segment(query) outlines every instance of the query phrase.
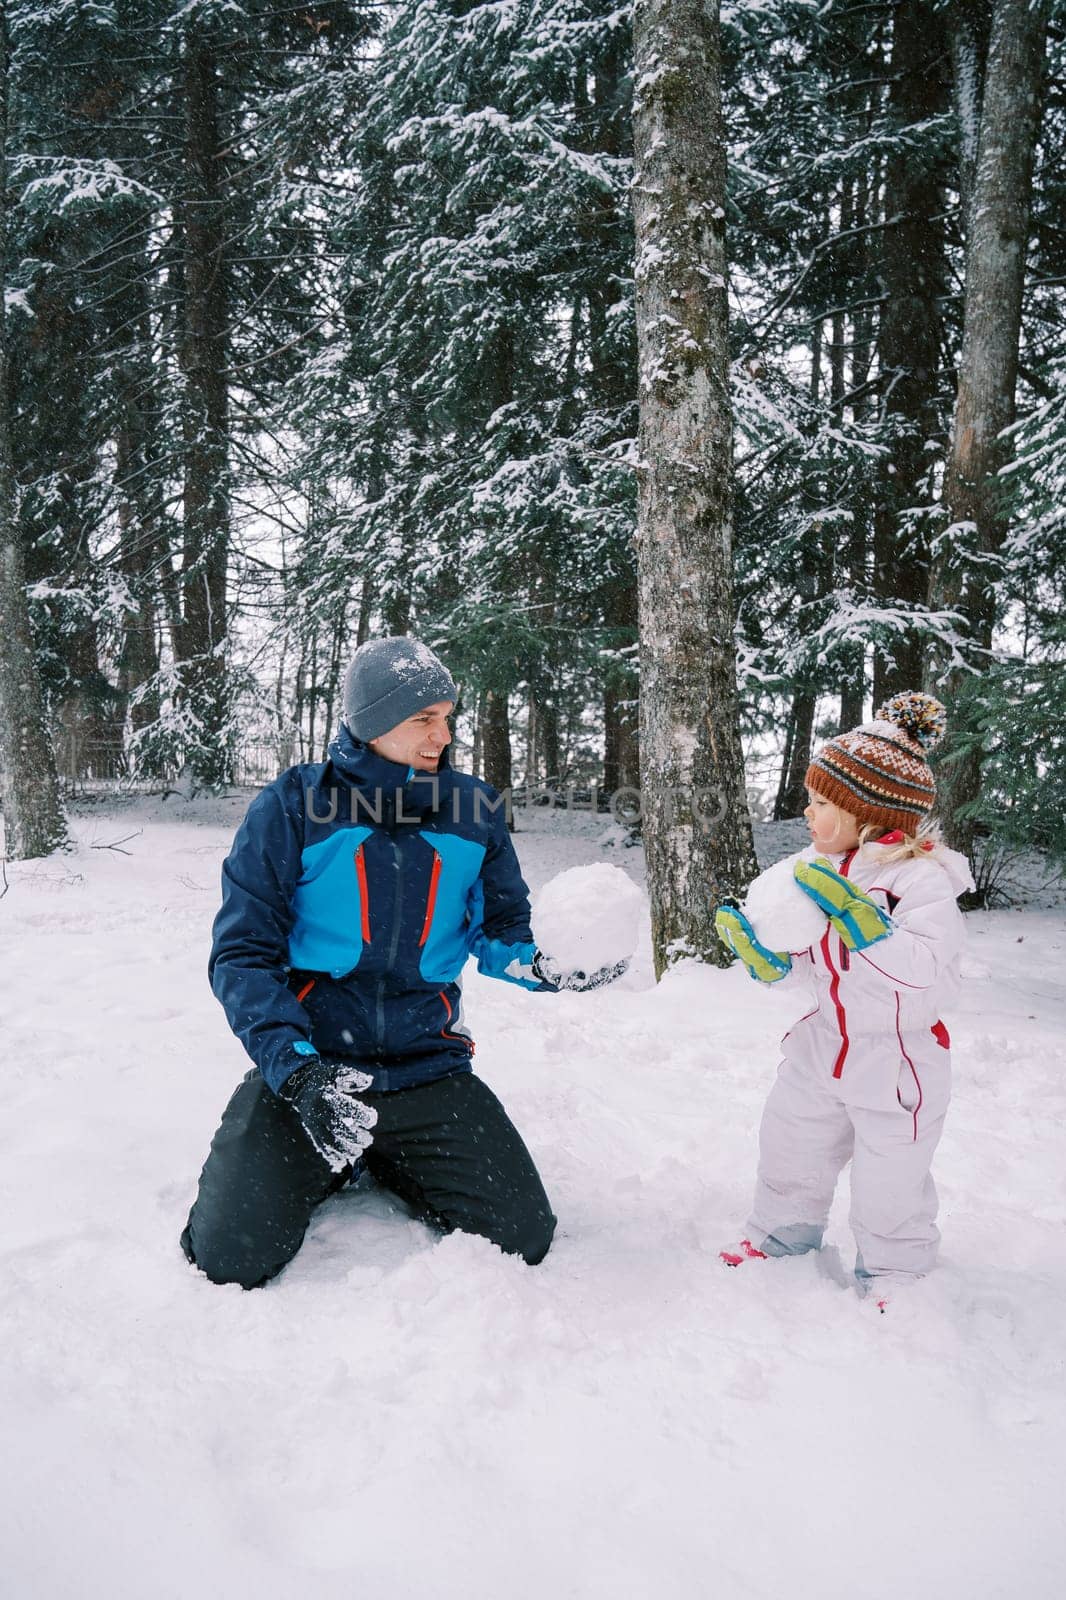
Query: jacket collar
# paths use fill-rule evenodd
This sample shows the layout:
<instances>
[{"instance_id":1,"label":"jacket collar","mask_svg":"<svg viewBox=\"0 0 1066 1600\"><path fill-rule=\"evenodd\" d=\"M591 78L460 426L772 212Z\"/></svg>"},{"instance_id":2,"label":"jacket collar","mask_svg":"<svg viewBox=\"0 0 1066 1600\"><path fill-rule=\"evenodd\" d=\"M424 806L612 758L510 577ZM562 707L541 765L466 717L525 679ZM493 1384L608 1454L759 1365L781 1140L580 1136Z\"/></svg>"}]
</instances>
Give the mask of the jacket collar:
<instances>
[{"instance_id":1,"label":"jacket collar","mask_svg":"<svg viewBox=\"0 0 1066 1600\"><path fill-rule=\"evenodd\" d=\"M440 797L453 788L453 774L450 764L448 747L442 752L437 774L416 773L411 767L387 760L351 734L343 723L328 749L328 762L347 782L367 793L379 791L389 798L402 794L404 809L409 813L425 814L440 808Z\"/></svg>"}]
</instances>

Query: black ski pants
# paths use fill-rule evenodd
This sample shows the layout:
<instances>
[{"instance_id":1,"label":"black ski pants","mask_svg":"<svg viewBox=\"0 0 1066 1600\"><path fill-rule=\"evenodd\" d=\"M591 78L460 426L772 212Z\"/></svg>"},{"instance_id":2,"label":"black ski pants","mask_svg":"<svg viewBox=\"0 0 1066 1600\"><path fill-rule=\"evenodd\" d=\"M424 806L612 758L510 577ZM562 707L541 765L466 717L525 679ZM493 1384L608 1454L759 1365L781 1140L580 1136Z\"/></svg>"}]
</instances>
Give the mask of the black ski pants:
<instances>
[{"instance_id":1,"label":"black ski pants","mask_svg":"<svg viewBox=\"0 0 1066 1600\"><path fill-rule=\"evenodd\" d=\"M442 1232L459 1230L483 1236L533 1265L544 1259L557 1224L532 1158L498 1099L480 1079L466 1071L410 1089L361 1096L379 1112L372 1143L363 1157L372 1177L404 1199L427 1222ZM350 1172L334 1173L311 1144L294 1109L270 1090L256 1070L243 1079L225 1110L201 1175L199 1191L181 1240L185 1254L215 1282L257 1287L276 1275L297 1253L316 1205L347 1182Z\"/></svg>"}]
</instances>

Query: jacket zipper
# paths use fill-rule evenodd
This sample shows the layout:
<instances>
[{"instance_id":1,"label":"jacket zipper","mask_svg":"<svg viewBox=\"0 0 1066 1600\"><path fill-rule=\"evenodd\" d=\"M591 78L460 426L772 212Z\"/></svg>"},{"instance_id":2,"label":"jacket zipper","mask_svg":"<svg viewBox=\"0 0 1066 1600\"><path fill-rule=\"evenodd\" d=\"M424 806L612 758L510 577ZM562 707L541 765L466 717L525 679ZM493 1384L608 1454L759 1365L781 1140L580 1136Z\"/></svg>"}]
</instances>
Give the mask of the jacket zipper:
<instances>
[{"instance_id":1,"label":"jacket zipper","mask_svg":"<svg viewBox=\"0 0 1066 1600\"><path fill-rule=\"evenodd\" d=\"M393 857L395 880L395 890L393 912L393 931L389 949L386 970L393 971L395 967L401 933L400 915L402 906L403 882L402 853L395 839L390 837L389 842ZM386 983L384 978L379 978L377 985L376 1008L376 1023L379 1053L384 1053L386 1028L385 1009Z\"/></svg>"},{"instance_id":2,"label":"jacket zipper","mask_svg":"<svg viewBox=\"0 0 1066 1600\"><path fill-rule=\"evenodd\" d=\"M424 947L428 938L432 922L441 870L441 857L434 851L434 859L432 868L425 915L423 926L419 942L419 948Z\"/></svg>"},{"instance_id":3,"label":"jacket zipper","mask_svg":"<svg viewBox=\"0 0 1066 1600\"><path fill-rule=\"evenodd\" d=\"M838 1026L842 1042L835 1061L832 1074L834 1079L840 1079L850 1046L845 1009L839 998L840 972L834 965L830 952L831 926L827 926L821 945L823 956L831 976L830 989L830 997L835 1009ZM855 853L851 850L843 859L840 870L841 876L847 877L849 867ZM840 941L842 955L846 951L842 941ZM841 967L846 966L842 960Z\"/></svg>"},{"instance_id":4,"label":"jacket zipper","mask_svg":"<svg viewBox=\"0 0 1066 1600\"><path fill-rule=\"evenodd\" d=\"M388 958L388 970L394 970L401 936L401 915L403 892L403 876L402 853L395 839L389 840L393 855L395 875L395 891L393 913L393 929Z\"/></svg>"},{"instance_id":5,"label":"jacket zipper","mask_svg":"<svg viewBox=\"0 0 1066 1600\"><path fill-rule=\"evenodd\" d=\"M452 1021L453 1009L444 991L439 991L439 997L444 1005L446 1013L445 1024L441 1031L441 1037L463 1043L472 1057L475 1052L474 1040L465 1035L448 1032L448 1024Z\"/></svg>"},{"instance_id":6,"label":"jacket zipper","mask_svg":"<svg viewBox=\"0 0 1066 1600\"><path fill-rule=\"evenodd\" d=\"M842 1043L835 1060L832 1075L836 1080L841 1077L845 1060L849 1049L845 1010L839 999L839 989L840 975L833 963L830 951L831 931L828 927L821 941L822 954L831 976L830 989L830 998L835 1009L837 1021Z\"/></svg>"},{"instance_id":7,"label":"jacket zipper","mask_svg":"<svg viewBox=\"0 0 1066 1600\"><path fill-rule=\"evenodd\" d=\"M916 1143L918 1137L918 1117L923 1101L922 1087L912 1060L905 1049L900 1026L900 994L896 992L896 1031L901 1053L911 1072L918 1092L918 1101L913 1113L913 1138Z\"/></svg>"},{"instance_id":8,"label":"jacket zipper","mask_svg":"<svg viewBox=\"0 0 1066 1600\"><path fill-rule=\"evenodd\" d=\"M369 944L371 940L367 880L363 846L361 843L355 852L355 866L360 897L361 936L364 944Z\"/></svg>"}]
</instances>

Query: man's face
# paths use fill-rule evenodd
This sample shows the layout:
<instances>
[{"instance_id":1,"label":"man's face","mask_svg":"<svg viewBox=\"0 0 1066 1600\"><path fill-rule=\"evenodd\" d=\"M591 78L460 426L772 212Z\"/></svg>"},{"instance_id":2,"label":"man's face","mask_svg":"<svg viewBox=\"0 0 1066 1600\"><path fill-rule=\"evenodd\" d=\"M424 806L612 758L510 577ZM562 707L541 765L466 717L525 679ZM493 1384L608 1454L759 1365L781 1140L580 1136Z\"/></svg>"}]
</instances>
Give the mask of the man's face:
<instances>
[{"instance_id":1,"label":"man's face","mask_svg":"<svg viewBox=\"0 0 1066 1600\"><path fill-rule=\"evenodd\" d=\"M438 769L441 754L451 741L452 735L447 719L454 709L454 702L442 701L424 708L379 737L369 741L370 748L385 759L411 767L417 772L435 773Z\"/></svg>"}]
</instances>

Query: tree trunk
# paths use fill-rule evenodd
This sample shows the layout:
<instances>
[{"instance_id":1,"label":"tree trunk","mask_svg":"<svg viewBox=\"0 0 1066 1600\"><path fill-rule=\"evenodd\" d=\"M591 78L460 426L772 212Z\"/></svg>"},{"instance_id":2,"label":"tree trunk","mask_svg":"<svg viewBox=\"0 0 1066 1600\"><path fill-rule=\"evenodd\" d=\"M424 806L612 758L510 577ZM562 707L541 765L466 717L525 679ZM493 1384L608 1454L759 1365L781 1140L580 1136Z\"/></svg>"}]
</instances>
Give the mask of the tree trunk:
<instances>
[{"instance_id":1,"label":"tree trunk","mask_svg":"<svg viewBox=\"0 0 1066 1600\"><path fill-rule=\"evenodd\" d=\"M629 538L611 559L602 605L608 648L613 652L630 651L627 656L616 655L607 667L603 689L604 737L603 793L611 795L625 788L639 790L639 686L637 668L631 652L638 641L638 592L635 553ZM613 279L589 273L585 282L589 338L589 383L592 405L613 419L618 439L630 435L637 355L635 333L622 344L611 308L618 296ZM593 68L592 134L588 148L616 157L628 156L631 145L631 98L629 53L626 29L613 28L607 36L604 49ZM614 198L607 190L596 190L578 235L590 261L602 259L604 241L618 227ZM587 68L582 62L575 96L580 106ZM558 758L553 769L558 777Z\"/></svg>"},{"instance_id":2,"label":"tree trunk","mask_svg":"<svg viewBox=\"0 0 1066 1600\"><path fill-rule=\"evenodd\" d=\"M501 792L510 788L512 780L512 760L508 700L507 695L488 691L485 696L485 711L483 724L482 747L484 778L488 783Z\"/></svg>"},{"instance_id":3,"label":"tree trunk","mask_svg":"<svg viewBox=\"0 0 1066 1600\"><path fill-rule=\"evenodd\" d=\"M132 727L135 733L156 721L160 710L158 693L150 692L129 706L131 695L154 678L159 668L155 606L156 585L152 573L152 557L156 541L137 519L134 499L125 491L139 465L139 453L127 418L116 432L116 478L120 557L123 574L137 606L137 612L124 614L118 664L118 687L124 707L128 707ZM120 378L121 389L128 393L129 385Z\"/></svg>"},{"instance_id":4,"label":"tree trunk","mask_svg":"<svg viewBox=\"0 0 1066 1600\"><path fill-rule=\"evenodd\" d=\"M382 615L386 636L403 636L409 633L411 621L412 598L409 587L409 580L405 577L402 585L395 587L382 598Z\"/></svg>"},{"instance_id":5,"label":"tree trunk","mask_svg":"<svg viewBox=\"0 0 1066 1600\"><path fill-rule=\"evenodd\" d=\"M355 644L356 650L369 639L370 628L374 595L373 586L369 576L364 576L361 584L360 597Z\"/></svg>"},{"instance_id":6,"label":"tree trunk","mask_svg":"<svg viewBox=\"0 0 1066 1600\"><path fill-rule=\"evenodd\" d=\"M524 785L527 791L537 784L540 764L539 738L537 705L534 695L530 693L527 700L526 747Z\"/></svg>"},{"instance_id":7,"label":"tree trunk","mask_svg":"<svg viewBox=\"0 0 1066 1600\"><path fill-rule=\"evenodd\" d=\"M612 679L606 685L604 691L605 745L604 770L604 791L608 796L622 789L640 790L640 778L637 684L635 680L627 687Z\"/></svg>"},{"instance_id":8,"label":"tree trunk","mask_svg":"<svg viewBox=\"0 0 1066 1600\"><path fill-rule=\"evenodd\" d=\"M6 9L0 7L0 807L4 822L4 854L11 859L29 859L46 855L66 841L66 826L60 799L54 754L46 723L44 703L34 654L25 584L23 553L16 507L16 491L10 420L10 398L5 316L7 207L8 47Z\"/></svg>"},{"instance_id":9,"label":"tree trunk","mask_svg":"<svg viewBox=\"0 0 1066 1600\"><path fill-rule=\"evenodd\" d=\"M296 763L296 739L287 714L286 703L288 656L290 637L287 631L283 631L275 681L274 704L275 745L279 767L283 771Z\"/></svg>"},{"instance_id":10,"label":"tree trunk","mask_svg":"<svg viewBox=\"0 0 1066 1600\"><path fill-rule=\"evenodd\" d=\"M805 777L811 756L816 699L813 693L802 689L795 695L790 722L790 732L774 812L774 820L780 820L800 816L806 804Z\"/></svg>"},{"instance_id":11,"label":"tree trunk","mask_svg":"<svg viewBox=\"0 0 1066 1600\"><path fill-rule=\"evenodd\" d=\"M873 313L869 307L859 306L852 313L850 388L854 397L851 404L852 419L857 426L868 416L871 407L866 391L873 359ZM843 558L847 587L856 599L864 599L869 591L867 564L871 540L872 506L869 496L857 494L853 500L853 517L846 537ZM865 642L861 639L842 653L840 700L840 729L849 729L862 722L866 689ZM863 169L857 176L853 188L848 190L848 222L851 227L864 231L873 219L877 195L876 170ZM858 233L856 272L865 282L871 253L869 233ZM871 89L864 88L865 103L864 121L867 131L873 124L875 110Z\"/></svg>"},{"instance_id":12,"label":"tree trunk","mask_svg":"<svg viewBox=\"0 0 1066 1600\"><path fill-rule=\"evenodd\" d=\"M772 814L773 820L781 820L788 814L785 809L789 774L792 767L792 756L796 735L796 704L794 698L785 722L785 737L778 785Z\"/></svg>"},{"instance_id":13,"label":"tree trunk","mask_svg":"<svg viewBox=\"0 0 1066 1600\"><path fill-rule=\"evenodd\" d=\"M938 10L929 0L903 0L894 10L889 105L891 128L904 142L888 156L885 175L885 228L880 269L885 293L878 340L881 414L889 427L890 455L879 467L873 522L874 592L878 601L920 612L926 603L929 578L929 545L924 521L906 515L910 509L929 502L931 462L924 444L944 433L939 407L942 334L940 305L946 292L947 275L942 158L928 138L904 136L947 111L950 88L944 76L947 46ZM885 649L877 648L874 659L874 699L876 705L896 693L922 683L925 638L917 625Z\"/></svg>"},{"instance_id":14,"label":"tree trunk","mask_svg":"<svg viewBox=\"0 0 1066 1600\"><path fill-rule=\"evenodd\" d=\"M474 723L471 753L471 774L475 777L483 777L483 758L486 709L486 695L482 692L477 695L474 711Z\"/></svg>"},{"instance_id":15,"label":"tree trunk","mask_svg":"<svg viewBox=\"0 0 1066 1600\"><path fill-rule=\"evenodd\" d=\"M183 72L185 124L185 158L182 215L184 230L184 319L180 355L185 382L182 600L181 661L186 707L196 730L188 752L190 768L201 782L216 787L228 781L230 760L227 748L228 700L225 651L227 635L226 588L230 512L228 488L227 277L224 237L218 76L213 52L190 33L186 39Z\"/></svg>"},{"instance_id":16,"label":"tree trunk","mask_svg":"<svg viewBox=\"0 0 1066 1600\"><path fill-rule=\"evenodd\" d=\"M31 476L43 473L50 481L47 513L35 523L24 520L21 533L25 582L93 589L93 559L89 544L94 479L100 470L97 448L83 432L87 419L80 393L87 379L80 341L78 294L58 235L41 240L42 258L50 264L42 286L35 294L34 317L38 370L47 369L51 397L29 405L30 414L39 413L35 424L24 414L24 443L31 453ZM50 668L51 723L63 732L57 751L60 774L72 777L113 775L121 758L122 717L114 690L100 667L99 624L94 608L74 613L46 602L44 632ZM13 381L10 408L16 412Z\"/></svg>"},{"instance_id":17,"label":"tree trunk","mask_svg":"<svg viewBox=\"0 0 1066 1600\"><path fill-rule=\"evenodd\" d=\"M554 697L544 699L539 703L538 714L541 755L545 786L556 790L561 786L563 765L561 749L559 711L557 702Z\"/></svg>"},{"instance_id":18,"label":"tree trunk","mask_svg":"<svg viewBox=\"0 0 1066 1600\"><path fill-rule=\"evenodd\" d=\"M306 679L306 696L308 707L307 747L312 760L316 758L317 750L317 724L320 694L318 671L319 634L317 624L312 629L309 642L304 645L308 664Z\"/></svg>"},{"instance_id":19,"label":"tree trunk","mask_svg":"<svg viewBox=\"0 0 1066 1600\"><path fill-rule=\"evenodd\" d=\"M864 693L862 679L862 666L861 661L856 671L845 678L840 692L839 731L847 731L862 723L864 712Z\"/></svg>"},{"instance_id":20,"label":"tree trunk","mask_svg":"<svg viewBox=\"0 0 1066 1600\"><path fill-rule=\"evenodd\" d=\"M948 527L939 539L931 584L931 605L959 610L965 621L970 668L978 671L987 660L997 615L996 570L1007 527L1007 515L996 477L1010 455L1002 432L1013 421L1034 156L1040 125L1047 5L1040 0L996 0L989 43L967 257L964 328L955 417L943 495ZM977 798L980 781L979 754L941 764L938 774L941 812L951 844L972 852L973 825L958 812ZM931 686L950 696L960 688L965 672L938 652L932 664Z\"/></svg>"},{"instance_id":21,"label":"tree trunk","mask_svg":"<svg viewBox=\"0 0 1066 1600\"><path fill-rule=\"evenodd\" d=\"M64 744L69 739L74 758L69 773L70 778L109 778L121 775L123 766L123 741L124 705L121 696L100 669L97 623L92 618L70 630L63 638L62 660L70 679L62 695L53 697L53 719L64 730Z\"/></svg>"},{"instance_id":22,"label":"tree trunk","mask_svg":"<svg viewBox=\"0 0 1066 1600\"><path fill-rule=\"evenodd\" d=\"M299 754L298 759L308 759L312 752L307 744L304 723L304 712L307 698L306 685L306 641L301 638L299 645L301 653L296 669L292 702L292 717Z\"/></svg>"},{"instance_id":23,"label":"tree trunk","mask_svg":"<svg viewBox=\"0 0 1066 1600\"><path fill-rule=\"evenodd\" d=\"M334 735L334 715L340 713L341 689L341 676L348 639L347 603L340 605L333 620L328 675L325 691L325 726L322 743L322 759L326 758L331 741Z\"/></svg>"},{"instance_id":24,"label":"tree trunk","mask_svg":"<svg viewBox=\"0 0 1066 1600\"><path fill-rule=\"evenodd\" d=\"M723 895L742 893L756 870L739 732L732 577L732 421L730 408L724 222L726 168L720 97L720 44L717 0L642 0L635 11L634 198L640 413L638 485L638 545L640 602L642 805L656 973L684 955L724 965L729 959L716 938L712 917Z\"/></svg>"}]
</instances>

